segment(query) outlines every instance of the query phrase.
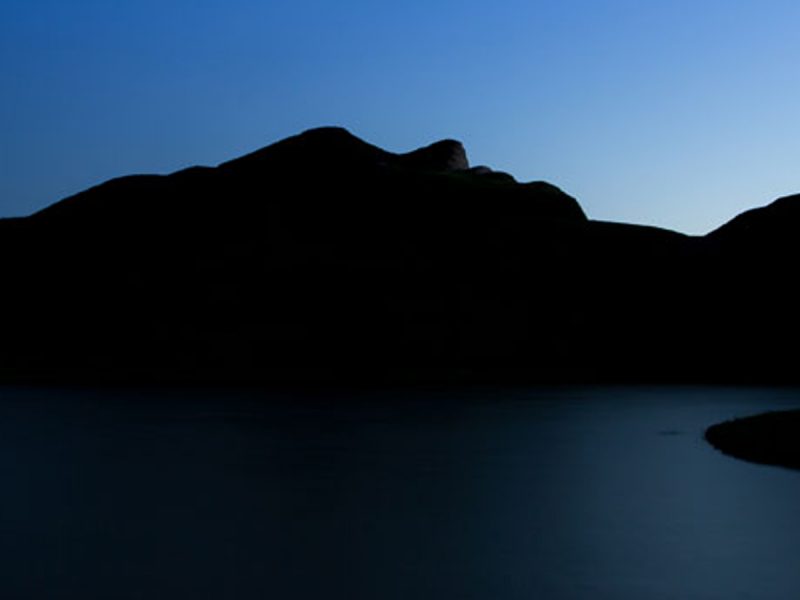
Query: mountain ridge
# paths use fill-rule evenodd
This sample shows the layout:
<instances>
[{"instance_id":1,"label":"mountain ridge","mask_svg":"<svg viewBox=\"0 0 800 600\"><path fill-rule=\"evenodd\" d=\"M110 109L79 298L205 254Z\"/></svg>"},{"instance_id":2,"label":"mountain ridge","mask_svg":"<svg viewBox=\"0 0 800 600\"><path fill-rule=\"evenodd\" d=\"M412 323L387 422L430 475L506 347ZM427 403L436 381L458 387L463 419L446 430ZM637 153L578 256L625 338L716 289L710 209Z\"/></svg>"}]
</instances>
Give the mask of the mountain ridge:
<instances>
[{"instance_id":1,"label":"mountain ridge","mask_svg":"<svg viewBox=\"0 0 800 600\"><path fill-rule=\"evenodd\" d=\"M689 236L663 228L588 220L577 200L547 182L519 183L510 175L471 165L461 142L446 139L407 153L389 153L340 128L312 129L213 167L192 167L168 174L119 177L69 197L26 218L0 222L0 242L7 293L0 301L6 334L0 344L0 377L29 380L241 382L402 380L573 381L782 381L795 379L791 341L800 331L793 307L799 298L785 274L800 252L790 232L800 224L800 198L789 197L737 217L706 236Z\"/></svg>"}]
</instances>

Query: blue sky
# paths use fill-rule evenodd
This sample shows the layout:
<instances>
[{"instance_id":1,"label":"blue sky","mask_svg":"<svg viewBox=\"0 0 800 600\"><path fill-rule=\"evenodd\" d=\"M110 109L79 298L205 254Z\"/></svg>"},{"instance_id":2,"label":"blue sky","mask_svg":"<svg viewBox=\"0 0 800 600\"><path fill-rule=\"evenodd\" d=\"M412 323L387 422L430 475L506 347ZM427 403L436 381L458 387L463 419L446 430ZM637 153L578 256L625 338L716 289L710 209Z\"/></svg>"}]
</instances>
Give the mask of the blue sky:
<instances>
[{"instance_id":1,"label":"blue sky","mask_svg":"<svg viewBox=\"0 0 800 600\"><path fill-rule=\"evenodd\" d=\"M140 172L164 173L193 164L215 164L316 125L337 124L388 150L405 151L447 136L463 140L473 161L509 171L522 180L546 179L578 198L590 218L658 225L690 233L704 233L748 208L800 190L800 3L780 0L676 0L444 1L368 2L364 0L221 1L2 0L0 10L0 216L25 215L109 177Z\"/></svg>"}]
</instances>

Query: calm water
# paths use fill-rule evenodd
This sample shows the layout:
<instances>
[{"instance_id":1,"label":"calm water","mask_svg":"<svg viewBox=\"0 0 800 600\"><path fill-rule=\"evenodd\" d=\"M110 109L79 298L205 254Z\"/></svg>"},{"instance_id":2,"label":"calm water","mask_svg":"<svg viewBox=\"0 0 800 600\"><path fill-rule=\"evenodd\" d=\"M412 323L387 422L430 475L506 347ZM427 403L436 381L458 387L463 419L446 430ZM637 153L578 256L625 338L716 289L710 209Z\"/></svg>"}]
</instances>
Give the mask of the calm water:
<instances>
[{"instance_id":1,"label":"calm water","mask_svg":"<svg viewBox=\"0 0 800 600\"><path fill-rule=\"evenodd\" d=\"M4 389L0 391L0 591L2 599L325 598L381 599L684 598L800 598L800 472L753 465L725 457L702 442L703 428L717 421L762 410L800 406L800 390L741 390L718 388L638 388L429 391L299 396L242 392L120 392Z\"/></svg>"}]
</instances>

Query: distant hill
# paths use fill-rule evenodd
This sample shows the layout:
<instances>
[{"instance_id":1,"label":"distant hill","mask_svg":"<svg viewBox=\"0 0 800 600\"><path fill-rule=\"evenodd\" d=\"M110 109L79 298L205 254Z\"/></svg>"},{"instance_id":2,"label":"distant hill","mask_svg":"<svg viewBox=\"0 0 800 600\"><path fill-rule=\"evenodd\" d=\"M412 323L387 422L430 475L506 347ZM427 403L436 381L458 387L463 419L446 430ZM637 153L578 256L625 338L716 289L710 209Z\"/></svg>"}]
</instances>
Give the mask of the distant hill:
<instances>
[{"instance_id":1,"label":"distant hill","mask_svg":"<svg viewBox=\"0 0 800 600\"><path fill-rule=\"evenodd\" d=\"M311 130L213 168L195 167L165 176L142 175L115 179L61 201L29 217L0 221L4 293L1 299L0 378L33 381L194 382L607 381L794 381L792 342L798 337L797 298L789 274L799 252L794 233L800 225L800 200L792 196L744 214L705 237L692 237L661 229L588 220L576 200L547 182L519 183L509 174L469 165L464 147L449 139L406 154L393 154L369 144L338 127Z\"/></svg>"}]
</instances>

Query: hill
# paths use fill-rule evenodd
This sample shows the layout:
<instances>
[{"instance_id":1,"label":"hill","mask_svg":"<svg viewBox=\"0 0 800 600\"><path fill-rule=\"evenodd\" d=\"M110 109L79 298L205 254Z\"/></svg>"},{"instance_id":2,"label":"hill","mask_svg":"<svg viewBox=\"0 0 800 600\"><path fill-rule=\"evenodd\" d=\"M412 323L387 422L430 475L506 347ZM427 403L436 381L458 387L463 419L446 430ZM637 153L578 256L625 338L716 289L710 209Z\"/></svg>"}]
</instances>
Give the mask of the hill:
<instances>
[{"instance_id":1,"label":"hill","mask_svg":"<svg viewBox=\"0 0 800 600\"><path fill-rule=\"evenodd\" d=\"M798 225L800 203L792 197L740 216L706 237L691 237L661 229L588 220L577 201L548 182L523 183L487 167L471 167L462 144L448 139L406 154L389 153L339 128L314 129L215 167L195 167L165 176L126 176L79 193L26 218L0 221L5 291L0 303L4 332L0 345L0 372L7 380L152 381L501 381L782 381L795 378L790 342L797 337L796 297L786 274L798 252L792 233Z\"/></svg>"}]
</instances>

